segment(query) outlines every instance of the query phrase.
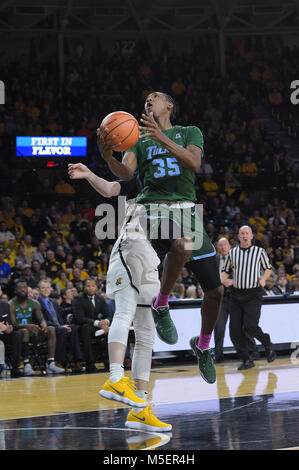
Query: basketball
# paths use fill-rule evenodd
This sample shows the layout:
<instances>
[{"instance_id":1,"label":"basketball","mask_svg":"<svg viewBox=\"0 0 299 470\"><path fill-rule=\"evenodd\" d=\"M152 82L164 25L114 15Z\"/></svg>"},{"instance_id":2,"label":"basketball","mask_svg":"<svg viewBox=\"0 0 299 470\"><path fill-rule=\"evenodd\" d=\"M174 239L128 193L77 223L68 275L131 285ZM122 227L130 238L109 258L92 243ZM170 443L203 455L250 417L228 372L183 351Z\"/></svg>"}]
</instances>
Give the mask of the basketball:
<instances>
[{"instance_id":1,"label":"basketball","mask_svg":"<svg viewBox=\"0 0 299 470\"><path fill-rule=\"evenodd\" d=\"M122 111L115 111L106 116L103 120L100 127L101 132L103 132L105 141L110 138L115 134L115 138L111 141L111 147L119 143L120 145L114 150L120 151L124 151L130 148L136 144L139 138L139 125L137 121L134 116L126 112Z\"/></svg>"}]
</instances>

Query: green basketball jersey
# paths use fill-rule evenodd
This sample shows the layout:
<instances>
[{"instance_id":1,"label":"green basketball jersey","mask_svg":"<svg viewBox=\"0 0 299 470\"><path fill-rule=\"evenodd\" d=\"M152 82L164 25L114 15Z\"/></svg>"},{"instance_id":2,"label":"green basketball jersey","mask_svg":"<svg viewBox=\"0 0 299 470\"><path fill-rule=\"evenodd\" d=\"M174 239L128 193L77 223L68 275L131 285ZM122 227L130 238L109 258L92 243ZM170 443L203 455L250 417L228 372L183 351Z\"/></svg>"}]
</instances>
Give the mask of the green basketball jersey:
<instances>
[{"instance_id":1,"label":"green basketball jersey","mask_svg":"<svg viewBox=\"0 0 299 470\"><path fill-rule=\"evenodd\" d=\"M158 201L196 201L195 186L195 173L185 167L166 149L160 144L148 137L140 138L136 145L129 150L135 153L137 161L137 183L139 187L139 194L136 199L138 203ZM175 126L170 129L164 130L163 133L170 139L180 146L185 148L190 144L196 145L203 150L203 137L200 129L194 126L185 127L181 126Z\"/></svg>"},{"instance_id":2,"label":"green basketball jersey","mask_svg":"<svg viewBox=\"0 0 299 470\"><path fill-rule=\"evenodd\" d=\"M27 299L27 306L24 308L21 307L18 302L16 297L15 296L12 300L13 304L14 304L15 310L16 323L19 324L32 324L32 320L33 310L34 307L32 299L29 296Z\"/></svg>"}]
</instances>

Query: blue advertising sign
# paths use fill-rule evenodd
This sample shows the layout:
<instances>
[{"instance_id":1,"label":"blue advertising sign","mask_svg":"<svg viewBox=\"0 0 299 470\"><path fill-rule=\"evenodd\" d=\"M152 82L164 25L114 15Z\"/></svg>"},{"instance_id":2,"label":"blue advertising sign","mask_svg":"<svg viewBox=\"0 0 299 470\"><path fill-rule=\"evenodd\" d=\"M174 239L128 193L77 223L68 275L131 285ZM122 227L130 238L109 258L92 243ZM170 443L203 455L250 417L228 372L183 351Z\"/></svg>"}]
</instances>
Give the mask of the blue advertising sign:
<instances>
[{"instance_id":1,"label":"blue advertising sign","mask_svg":"<svg viewBox=\"0 0 299 470\"><path fill-rule=\"evenodd\" d=\"M82 157L87 155L87 137L50 137L16 136L16 156L19 157Z\"/></svg>"}]
</instances>

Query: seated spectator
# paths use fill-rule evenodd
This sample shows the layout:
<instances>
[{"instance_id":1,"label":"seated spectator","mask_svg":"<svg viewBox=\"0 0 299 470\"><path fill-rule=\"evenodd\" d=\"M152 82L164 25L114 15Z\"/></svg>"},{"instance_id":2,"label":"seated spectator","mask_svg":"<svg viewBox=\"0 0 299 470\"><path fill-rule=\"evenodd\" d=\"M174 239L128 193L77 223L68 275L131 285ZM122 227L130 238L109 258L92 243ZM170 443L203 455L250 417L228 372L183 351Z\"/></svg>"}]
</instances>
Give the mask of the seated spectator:
<instances>
[{"instance_id":1,"label":"seated spectator","mask_svg":"<svg viewBox=\"0 0 299 470\"><path fill-rule=\"evenodd\" d=\"M91 339L95 337L95 332L99 329L103 329L105 332L104 339L106 344L110 322L112 318L111 314L103 297L97 293L98 289L96 282L88 278L84 283L84 292L75 297L74 302L73 300L74 323L80 326L80 333L83 344L86 363L86 372L97 372L94 362L94 358L92 348ZM99 338L104 338L100 336Z\"/></svg>"},{"instance_id":2,"label":"seated spectator","mask_svg":"<svg viewBox=\"0 0 299 470\"><path fill-rule=\"evenodd\" d=\"M28 234L24 236L24 247L25 255L30 259L30 263L32 261L34 253L36 252L36 248L32 246L32 236Z\"/></svg>"},{"instance_id":3,"label":"seated spectator","mask_svg":"<svg viewBox=\"0 0 299 470\"><path fill-rule=\"evenodd\" d=\"M81 212L79 212L75 214L75 218L70 224L70 230L76 238L80 243L87 243L91 240L86 240L86 233L90 234L89 233L88 226L88 221L83 215Z\"/></svg>"},{"instance_id":4,"label":"seated spectator","mask_svg":"<svg viewBox=\"0 0 299 470\"><path fill-rule=\"evenodd\" d=\"M219 189L219 187L217 183L212 179L212 175L211 174L207 174L203 183L202 184L203 189L205 193L208 197L217 196Z\"/></svg>"},{"instance_id":5,"label":"seated spectator","mask_svg":"<svg viewBox=\"0 0 299 470\"><path fill-rule=\"evenodd\" d=\"M186 290L190 285L194 284L194 280L193 276L186 267L183 267L182 271L181 272L181 279L180 281L185 287Z\"/></svg>"},{"instance_id":6,"label":"seated spectator","mask_svg":"<svg viewBox=\"0 0 299 470\"><path fill-rule=\"evenodd\" d=\"M277 283L277 287L280 292L280 295L284 295L290 291L290 286L288 281L286 277L285 276L281 276L280 278L279 276Z\"/></svg>"},{"instance_id":7,"label":"seated spectator","mask_svg":"<svg viewBox=\"0 0 299 470\"><path fill-rule=\"evenodd\" d=\"M294 295L299 295L299 278L295 277L292 279L291 279L289 288L289 292Z\"/></svg>"},{"instance_id":8,"label":"seated spectator","mask_svg":"<svg viewBox=\"0 0 299 470\"><path fill-rule=\"evenodd\" d=\"M72 185L71 185L64 180L62 179L61 178L55 186L55 192L58 194L75 194L76 191L75 190Z\"/></svg>"},{"instance_id":9,"label":"seated spectator","mask_svg":"<svg viewBox=\"0 0 299 470\"><path fill-rule=\"evenodd\" d=\"M174 287L174 294L175 298L181 299L185 298L185 287L183 283L181 282L177 282Z\"/></svg>"},{"instance_id":10,"label":"seated spectator","mask_svg":"<svg viewBox=\"0 0 299 470\"><path fill-rule=\"evenodd\" d=\"M17 253L15 260L15 264L16 263L20 260L22 261L24 265L29 265L31 264L31 260L29 256L27 256L25 252L25 246L24 248L23 244L20 244L18 248Z\"/></svg>"},{"instance_id":11,"label":"seated spectator","mask_svg":"<svg viewBox=\"0 0 299 470\"><path fill-rule=\"evenodd\" d=\"M257 231L260 232L264 232L266 228L267 224L267 221L262 217L261 216L259 211L257 210L256 209L253 213L252 217L249 217L249 223L251 226L256 225L257 225Z\"/></svg>"},{"instance_id":12,"label":"seated spectator","mask_svg":"<svg viewBox=\"0 0 299 470\"><path fill-rule=\"evenodd\" d=\"M48 358L47 373L56 374L63 373L64 369L56 365L55 362L56 335L55 328L50 326L48 327L43 317L39 303L28 296L28 287L26 281L18 281L16 285L16 296L11 299L9 303L10 307L11 320L15 330L21 330L23 339L22 348L22 355L24 363L24 375L26 376L35 375L28 358L29 352L29 341L47 341L48 347Z\"/></svg>"},{"instance_id":13,"label":"seated spectator","mask_svg":"<svg viewBox=\"0 0 299 470\"><path fill-rule=\"evenodd\" d=\"M22 374L19 369L21 358L22 336L20 331L14 331L13 326L11 320L9 303L3 300L2 299L2 291L0 285L0 345L4 344L4 352L6 345L10 345L12 349L11 362L12 366L11 373L11 378L16 378L22 376ZM5 353L0 361L0 375L2 371L4 366Z\"/></svg>"},{"instance_id":14,"label":"seated spectator","mask_svg":"<svg viewBox=\"0 0 299 470\"><path fill-rule=\"evenodd\" d=\"M39 280L40 275L41 265L39 261L37 260L33 260L31 264L32 275L38 280Z\"/></svg>"},{"instance_id":15,"label":"seated spectator","mask_svg":"<svg viewBox=\"0 0 299 470\"><path fill-rule=\"evenodd\" d=\"M8 284L11 278L11 269L10 265L6 262L4 260L4 254L2 250L0 252L0 283L3 284Z\"/></svg>"},{"instance_id":16,"label":"seated spectator","mask_svg":"<svg viewBox=\"0 0 299 470\"><path fill-rule=\"evenodd\" d=\"M235 201L237 198L236 196L240 197L241 192L242 191L238 189L242 187L240 183L234 175L234 174L228 171L225 174L225 191L228 197L234 196Z\"/></svg>"},{"instance_id":17,"label":"seated spectator","mask_svg":"<svg viewBox=\"0 0 299 470\"><path fill-rule=\"evenodd\" d=\"M290 256L293 261L294 257L294 249L290 247L290 244L288 238L286 238L283 240L282 249L282 253L284 257L288 255L289 256Z\"/></svg>"},{"instance_id":18,"label":"seated spectator","mask_svg":"<svg viewBox=\"0 0 299 470\"><path fill-rule=\"evenodd\" d=\"M54 251L50 250L47 250L46 254L46 258L45 262L41 265L41 269L46 271L47 276L51 278L52 280L56 278L57 274L61 269L61 264L56 261Z\"/></svg>"},{"instance_id":19,"label":"seated spectator","mask_svg":"<svg viewBox=\"0 0 299 470\"><path fill-rule=\"evenodd\" d=\"M70 226L71 222L76 218L74 214L73 215L72 207L69 205L68 204L65 208L65 211L62 217L62 222L68 226Z\"/></svg>"},{"instance_id":20,"label":"seated spectator","mask_svg":"<svg viewBox=\"0 0 299 470\"><path fill-rule=\"evenodd\" d=\"M55 358L59 365L66 371L68 363L67 356L67 339L70 338L73 358L76 365L75 368L77 372L83 372L82 357L78 332L79 329L77 325L65 323L63 318L62 311L56 301L50 297L52 289L50 281L41 281L39 284L40 296L39 301L42 313L46 321L47 325L55 328L56 336L56 343Z\"/></svg>"},{"instance_id":21,"label":"seated spectator","mask_svg":"<svg viewBox=\"0 0 299 470\"><path fill-rule=\"evenodd\" d=\"M86 280L85 276L82 275L80 269L78 268L74 268L71 273L69 277L69 280L73 282L74 287L76 287L79 292L83 292L84 286L84 280Z\"/></svg>"},{"instance_id":22,"label":"seated spectator","mask_svg":"<svg viewBox=\"0 0 299 470\"><path fill-rule=\"evenodd\" d=\"M74 299L74 295L73 288L71 287L66 287L61 291L62 301L61 305L60 306L62 310L62 316L65 323L69 323L69 324L73 322L73 308L72 303Z\"/></svg>"},{"instance_id":23,"label":"seated spectator","mask_svg":"<svg viewBox=\"0 0 299 470\"><path fill-rule=\"evenodd\" d=\"M240 208L235 204L233 199L230 198L225 208L226 215L229 220L233 220L237 214L240 214Z\"/></svg>"},{"instance_id":24,"label":"seated spectator","mask_svg":"<svg viewBox=\"0 0 299 470\"><path fill-rule=\"evenodd\" d=\"M36 288L38 285L39 279L35 276L33 275L32 270L30 265L25 265L23 268L22 276L22 280L25 280L28 286L32 288Z\"/></svg>"},{"instance_id":25,"label":"seated spectator","mask_svg":"<svg viewBox=\"0 0 299 470\"><path fill-rule=\"evenodd\" d=\"M196 299L197 297L197 289L196 285L193 284L189 286L188 287L186 290L186 297L184 298L191 298Z\"/></svg>"},{"instance_id":26,"label":"seated spectator","mask_svg":"<svg viewBox=\"0 0 299 470\"><path fill-rule=\"evenodd\" d=\"M6 223L4 220L1 220L0 223L0 248L3 246L4 242L10 240L14 240L15 238L15 237L12 232L8 230Z\"/></svg>"},{"instance_id":27,"label":"seated spectator","mask_svg":"<svg viewBox=\"0 0 299 470\"><path fill-rule=\"evenodd\" d=\"M270 296L281 295L281 292L277 286L275 286L275 281L273 277L271 275L266 281L263 290L264 291L263 294L265 296Z\"/></svg>"},{"instance_id":28,"label":"seated spectator","mask_svg":"<svg viewBox=\"0 0 299 470\"><path fill-rule=\"evenodd\" d=\"M258 174L258 169L255 163L253 162L251 157L249 156L248 155L245 159L244 163L241 166L239 170L239 174L244 177L251 178L256 178L256 177Z\"/></svg>"},{"instance_id":29,"label":"seated spectator","mask_svg":"<svg viewBox=\"0 0 299 470\"><path fill-rule=\"evenodd\" d=\"M46 260L47 244L45 241L41 241L39 244L37 249L33 255L33 261L36 260L42 265Z\"/></svg>"},{"instance_id":30,"label":"seated spectator","mask_svg":"<svg viewBox=\"0 0 299 470\"><path fill-rule=\"evenodd\" d=\"M285 269L286 276L288 280L290 280L292 276L293 272L293 260L291 255L289 254L284 257L283 262Z\"/></svg>"},{"instance_id":31,"label":"seated spectator","mask_svg":"<svg viewBox=\"0 0 299 470\"><path fill-rule=\"evenodd\" d=\"M4 251L4 261L9 264L10 267L13 268L15 264L15 259L16 255L12 250L11 248L7 247Z\"/></svg>"},{"instance_id":32,"label":"seated spectator","mask_svg":"<svg viewBox=\"0 0 299 470\"><path fill-rule=\"evenodd\" d=\"M65 288L69 279L68 278L67 272L61 269L57 274L57 276L52 282L53 285L56 289L57 293L59 293L59 295L64 288Z\"/></svg>"},{"instance_id":33,"label":"seated spectator","mask_svg":"<svg viewBox=\"0 0 299 470\"><path fill-rule=\"evenodd\" d=\"M74 262L74 269L79 269L80 271L81 280L85 280L89 278L88 274L84 267L84 262L83 260L78 258ZM73 277L72 272L69 277L69 280L72 280Z\"/></svg>"},{"instance_id":34,"label":"seated spectator","mask_svg":"<svg viewBox=\"0 0 299 470\"><path fill-rule=\"evenodd\" d=\"M55 258L58 263L63 264L66 260L66 253L64 247L62 245L58 245L56 249Z\"/></svg>"},{"instance_id":35,"label":"seated spectator","mask_svg":"<svg viewBox=\"0 0 299 470\"><path fill-rule=\"evenodd\" d=\"M295 278L299 278L299 264L295 264L293 267L293 273L291 277L290 275L291 279L291 280Z\"/></svg>"},{"instance_id":36,"label":"seated spectator","mask_svg":"<svg viewBox=\"0 0 299 470\"><path fill-rule=\"evenodd\" d=\"M35 300L38 300L39 296L40 298L40 293L39 288L32 288L31 291L31 293L30 297Z\"/></svg>"},{"instance_id":37,"label":"seated spectator","mask_svg":"<svg viewBox=\"0 0 299 470\"><path fill-rule=\"evenodd\" d=\"M280 248L276 248L274 252L274 254L273 263L275 268L278 269L279 265L283 263L283 258L282 249ZM285 274L285 269L284 272Z\"/></svg>"},{"instance_id":38,"label":"seated spectator","mask_svg":"<svg viewBox=\"0 0 299 470\"><path fill-rule=\"evenodd\" d=\"M29 204L27 200L23 200L21 205L23 213L24 216L28 218L32 217L34 213L34 211L33 209L29 207Z\"/></svg>"},{"instance_id":39,"label":"seated spectator","mask_svg":"<svg viewBox=\"0 0 299 470\"><path fill-rule=\"evenodd\" d=\"M74 258L72 254L71 253L68 253L65 260L62 264L62 266L63 270L67 272L68 276L69 275L71 274L74 267Z\"/></svg>"}]
</instances>

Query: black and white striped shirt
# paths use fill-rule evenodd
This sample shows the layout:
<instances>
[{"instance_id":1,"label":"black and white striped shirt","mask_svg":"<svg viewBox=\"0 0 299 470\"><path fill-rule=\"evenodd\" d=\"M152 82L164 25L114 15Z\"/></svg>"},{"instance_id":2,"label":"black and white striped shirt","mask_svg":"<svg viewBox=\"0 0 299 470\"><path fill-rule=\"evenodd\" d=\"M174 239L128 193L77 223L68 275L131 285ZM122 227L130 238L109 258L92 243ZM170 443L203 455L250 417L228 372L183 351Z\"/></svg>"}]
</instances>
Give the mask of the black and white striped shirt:
<instances>
[{"instance_id":1,"label":"black and white striped shirt","mask_svg":"<svg viewBox=\"0 0 299 470\"><path fill-rule=\"evenodd\" d=\"M263 248L252 245L247 248L242 248L239 246L233 248L229 251L226 262L222 271L229 274L233 270L234 287L238 289L247 289L259 287L259 279L262 274L262 270L272 269L267 253Z\"/></svg>"}]
</instances>

